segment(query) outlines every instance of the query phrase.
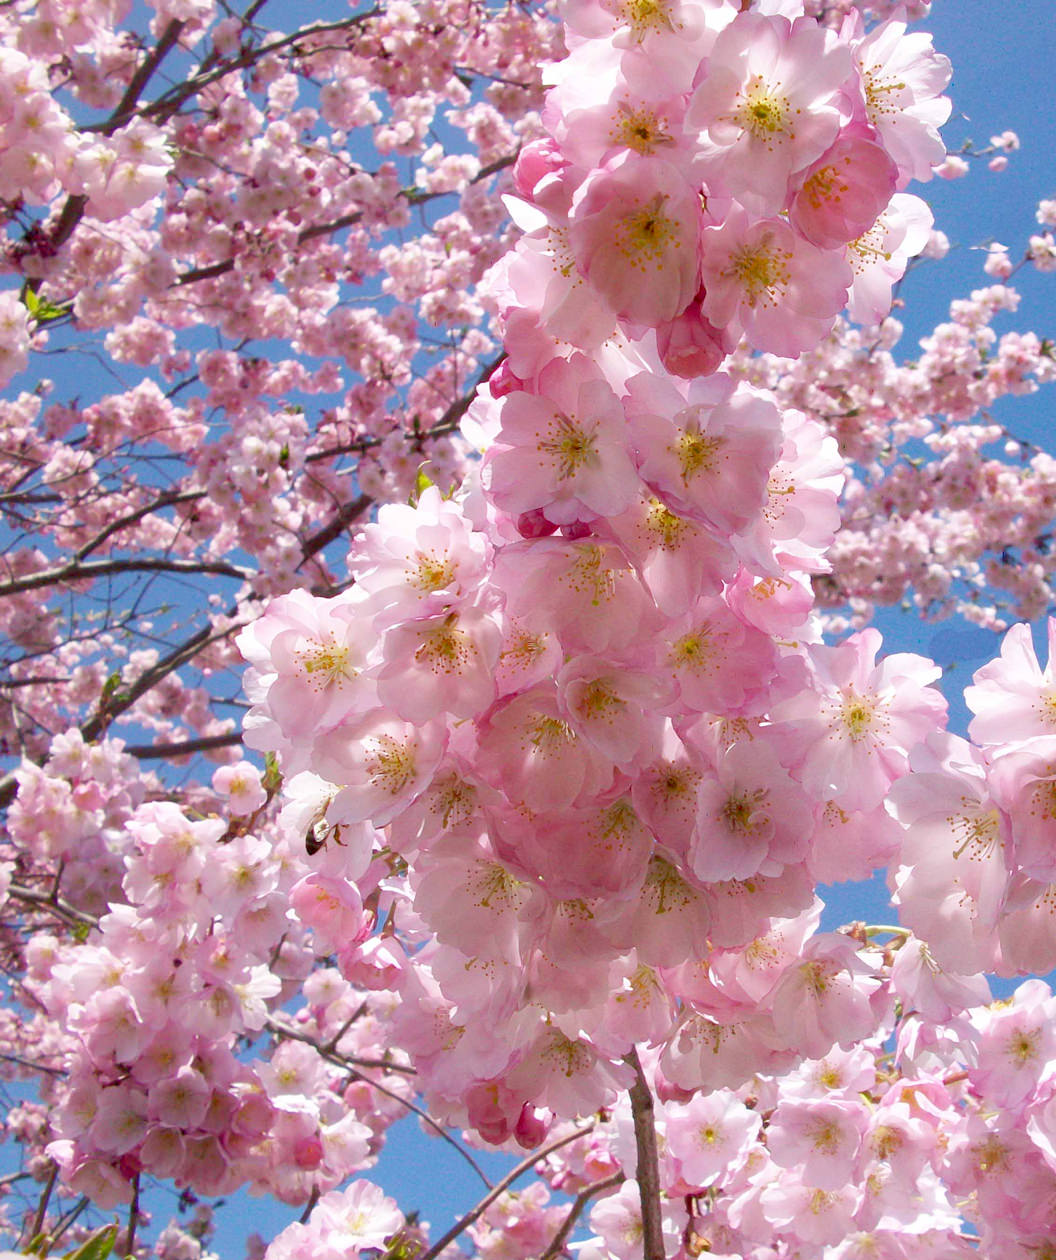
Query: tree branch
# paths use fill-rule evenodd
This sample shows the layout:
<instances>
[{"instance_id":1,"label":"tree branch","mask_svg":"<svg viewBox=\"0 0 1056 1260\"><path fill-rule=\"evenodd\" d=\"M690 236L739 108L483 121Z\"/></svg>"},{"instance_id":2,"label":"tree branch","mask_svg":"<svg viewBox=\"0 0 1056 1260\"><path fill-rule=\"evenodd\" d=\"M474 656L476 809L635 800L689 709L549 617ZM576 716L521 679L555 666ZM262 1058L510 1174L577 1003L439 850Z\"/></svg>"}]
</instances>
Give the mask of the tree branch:
<instances>
[{"instance_id":1,"label":"tree branch","mask_svg":"<svg viewBox=\"0 0 1056 1260\"><path fill-rule=\"evenodd\" d=\"M660 1201L659 1163L653 1099L635 1048L623 1060L635 1070L636 1079L629 1092L633 1116L637 1155L636 1179L638 1183L641 1206L643 1233L643 1260L665 1260Z\"/></svg>"},{"instance_id":2,"label":"tree branch","mask_svg":"<svg viewBox=\"0 0 1056 1260\"><path fill-rule=\"evenodd\" d=\"M181 742L162 743L151 745L134 745L125 747L124 752L141 760L148 759L176 758L225 747L240 745L243 739L241 731L232 731L224 734L202 737Z\"/></svg>"},{"instance_id":3,"label":"tree branch","mask_svg":"<svg viewBox=\"0 0 1056 1260\"><path fill-rule=\"evenodd\" d=\"M8 890L8 896L45 910L73 926L88 927L98 927L98 920L95 916L82 912L57 894L45 893L12 882Z\"/></svg>"},{"instance_id":4,"label":"tree branch","mask_svg":"<svg viewBox=\"0 0 1056 1260\"><path fill-rule=\"evenodd\" d=\"M183 20L171 19L162 34L153 50L143 61L131 79L121 100L115 108L105 126L105 134L110 134L121 126L132 115L144 88L164 58L177 42L185 24Z\"/></svg>"},{"instance_id":5,"label":"tree branch","mask_svg":"<svg viewBox=\"0 0 1056 1260\"><path fill-rule=\"evenodd\" d=\"M564 1242L571 1232L583 1209L590 1200L605 1191L619 1186L625 1179L622 1170L583 1189L574 1201L561 1226L539 1260L555 1260L564 1249Z\"/></svg>"},{"instance_id":6,"label":"tree branch","mask_svg":"<svg viewBox=\"0 0 1056 1260\"><path fill-rule=\"evenodd\" d=\"M73 560L62 566L11 579L0 585L0 598L26 591L60 583L90 580L103 576L125 572L170 572L194 574L205 573L235 577L247 582L257 576L254 571L223 562L158 559L147 560L125 559L80 562Z\"/></svg>"},{"instance_id":7,"label":"tree branch","mask_svg":"<svg viewBox=\"0 0 1056 1260\"><path fill-rule=\"evenodd\" d=\"M356 499L344 504L330 521L307 539L302 546L302 559L298 568L341 535L354 520L370 507L373 501L370 496L363 494Z\"/></svg>"},{"instance_id":8,"label":"tree branch","mask_svg":"<svg viewBox=\"0 0 1056 1260\"><path fill-rule=\"evenodd\" d=\"M431 1246L418 1260L435 1260L455 1238L478 1219L496 1199L518 1179L548 1155L591 1131L595 1125L591 1123L558 1139L530 1155L513 1169L480 1200L475 1207L461 1217L444 1236Z\"/></svg>"},{"instance_id":9,"label":"tree branch","mask_svg":"<svg viewBox=\"0 0 1056 1260\"><path fill-rule=\"evenodd\" d=\"M147 504L108 524L74 553L74 561L81 562L93 551L97 549L109 538L122 529L136 523L152 513L168 506L198 500L205 497L206 491L183 491L163 494L151 503Z\"/></svg>"},{"instance_id":10,"label":"tree branch","mask_svg":"<svg viewBox=\"0 0 1056 1260\"><path fill-rule=\"evenodd\" d=\"M297 239L299 245L316 238L328 235L359 223L363 217L363 210L352 211L329 222L310 225L300 230ZM233 257L198 268L190 269L177 277L171 287L177 287L225 274L234 268L237 260ZM430 192L413 188L399 190L396 195L415 207L439 197L453 195L448 192ZM519 150L515 153L498 159L482 168L468 183L474 184L482 181L515 163Z\"/></svg>"},{"instance_id":11,"label":"tree branch","mask_svg":"<svg viewBox=\"0 0 1056 1260\"><path fill-rule=\"evenodd\" d=\"M381 10L373 8L363 13L329 23L322 23L299 30L293 34L280 37L272 42L243 50L239 55L207 72L176 86L141 111L145 117L157 117L165 122L175 114L185 101L211 84L239 70L247 68L265 56L313 35L351 29L377 16Z\"/></svg>"},{"instance_id":12,"label":"tree branch","mask_svg":"<svg viewBox=\"0 0 1056 1260\"><path fill-rule=\"evenodd\" d=\"M304 1042L312 1046L323 1059L348 1071L352 1078L363 1082L400 1104L415 1114L443 1140L449 1144L474 1170L487 1187L491 1186L490 1181L475 1159L425 1110L366 1075L353 1066L349 1066L354 1060L327 1050L313 1039L288 1028L270 1016L264 1025L273 1033ZM413 1073L414 1069L395 1068L391 1065L381 1063L376 1066L386 1071L403 1071Z\"/></svg>"}]
</instances>

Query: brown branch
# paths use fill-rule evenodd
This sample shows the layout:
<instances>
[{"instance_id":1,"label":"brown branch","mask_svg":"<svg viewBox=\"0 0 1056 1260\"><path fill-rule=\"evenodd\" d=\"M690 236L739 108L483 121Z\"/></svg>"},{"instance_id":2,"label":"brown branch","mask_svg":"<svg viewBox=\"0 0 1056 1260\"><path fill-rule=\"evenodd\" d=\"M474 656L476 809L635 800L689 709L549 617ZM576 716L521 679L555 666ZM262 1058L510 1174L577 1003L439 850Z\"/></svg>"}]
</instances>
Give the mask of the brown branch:
<instances>
[{"instance_id":1,"label":"brown branch","mask_svg":"<svg viewBox=\"0 0 1056 1260\"><path fill-rule=\"evenodd\" d=\"M46 1216L47 1207L58 1178L58 1164L51 1160L51 1166L46 1183L41 1196L31 1231L29 1242L36 1238L41 1234Z\"/></svg>"},{"instance_id":2,"label":"brown branch","mask_svg":"<svg viewBox=\"0 0 1056 1260\"><path fill-rule=\"evenodd\" d=\"M132 116L147 83L157 69L164 58L176 44L185 24L183 20L171 19L167 25L153 50L143 61L131 79L121 100L115 108L104 127L104 134L111 134Z\"/></svg>"},{"instance_id":3,"label":"brown branch","mask_svg":"<svg viewBox=\"0 0 1056 1260\"><path fill-rule=\"evenodd\" d=\"M232 270L235 264L235 258L229 258L204 267L189 270L179 275L170 287L176 287L186 284L224 274Z\"/></svg>"},{"instance_id":4,"label":"brown branch","mask_svg":"<svg viewBox=\"0 0 1056 1260\"><path fill-rule=\"evenodd\" d=\"M91 743L100 737L117 717L128 709L144 694L169 674L191 659L200 651L214 642L221 641L241 629L243 622L212 634L209 627L204 627L146 671L127 687L119 687L113 692L103 696L95 714L80 726L80 733L86 743ZM15 770L0 778L0 808L8 806L17 794L18 784Z\"/></svg>"},{"instance_id":5,"label":"brown branch","mask_svg":"<svg viewBox=\"0 0 1056 1260\"><path fill-rule=\"evenodd\" d=\"M328 1051L312 1038L299 1033L269 1016L265 1026L276 1035L284 1036L310 1044L324 1060L347 1071L352 1079L362 1081L415 1114L443 1140L449 1144L474 1170L487 1187L491 1186L489 1179L472 1155L466 1150L426 1111L394 1091L389 1089L349 1064L353 1062L352 1058ZM414 1073L414 1069L397 1068L390 1064L376 1062L375 1066L389 1072L398 1071Z\"/></svg>"},{"instance_id":6,"label":"brown branch","mask_svg":"<svg viewBox=\"0 0 1056 1260\"><path fill-rule=\"evenodd\" d=\"M67 1070L52 1067L26 1059L20 1056L8 1053L0 1053L0 1060L14 1063L27 1069L60 1078L66 1078L68 1074Z\"/></svg>"},{"instance_id":7,"label":"brown branch","mask_svg":"<svg viewBox=\"0 0 1056 1260\"><path fill-rule=\"evenodd\" d=\"M239 55L223 63L215 69L176 86L141 111L144 117L157 117L166 121L179 109L186 100L214 82L242 69L246 69L265 56L313 35L351 29L377 16L381 10L374 8L367 12L329 23L322 23L299 30L291 35L284 36L270 43L243 50Z\"/></svg>"},{"instance_id":8,"label":"brown branch","mask_svg":"<svg viewBox=\"0 0 1056 1260\"><path fill-rule=\"evenodd\" d=\"M91 539L76 551L73 558L78 562L83 560L109 538L122 529L137 522L154 512L175 504L195 501L205 497L206 491L185 491L179 492L164 493L151 503L147 504L108 524Z\"/></svg>"},{"instance_id":9,"label":"brown branch","mask_svg":"<svg viewBox=\"0 0 1056 1260\"><path fill-rule=\"evenodd\" d=\"M574 1201L561 1226L539 1260L556 1260L564 1249L563 1245L587 1203L593 1198L607 1190L619 1186L625 1179L622 1171L592 1184L581 1191Z\"/></svg>"},{"instance_id":10,"label":"brown branch","mask_svg":"<svg viewBox=\"0 0 1056 1260\"><path fill-rule=\"evenodd\" d=\"M80 727L80 731L85 742L92 743L107 729L114 719L129 708L137 700L170 673L191 659L205 647L229 637L241 628L240 624L212 634L209 627L204 627L146 671L126 688L121 688L101 701L97 713ZM0 805L5 803L0 784Z\"/></svg>"},{"instance_id":11,"label":"brown branch","mask_svg":"<svg viewBox=\"0 0 1056 1260\"><path fill-rule=\"evenodd\" d=\"M311 1047L324 1057L342 1067L353 1066L379 1069L397 1074L416 1075L414 1068L379 1060L368 1059L341 1054L336 1050L333 1039L324 1045L309 1035L299 1031L270 1015L266 1020L265 1027L275 1035L298 1041ZM347 1031L347 1024L338 1035L337 1040Z\"/></svg>"},{"instance_id":12,"label":"brown branch","mask_svg":"<svg viewBox=\"0 0 1056 1260\"><path fill-rule=\"evenodd\" d=\"M343 505L329 522L308 538L302 545L302 559L298 568L341 535L354 520L370 507L373 501L370 496L363 494Z\"/></svg>"},{"instance_id":13,"label":"brown branch","mask_svg":"<svg viewBox=\"0 0 1056 1260\"><path fill-rule=\"evenodd\" d=\"M643 1260L665 1260L660 1201L659 1159L655 1124L653 1098L635 1048L623 1060L635 1070L636 1079L629 1092L633 1116L637 1156L636 1179L638 1183L641 1206L643 1234Z\"/></svg>"},{"instance_id":14,"label":"brown branch","mask_svg":"<svg viewBox=\"0 0 1056 1260\"><path fill-rule=\"evenodd\" d=\"M591 1131L595 1125L591 1123L554 1141L531 1154L514 1168L485 1195L470 1211L463 1215L447 1233L416 1260L435 1260L455 1238L478 1219L496 1199L518 1179L550 1154Z\"/></svg>"},{"instance_id":15,"label":"brown branch","mask_svg":"<svg viewBox=\"0 0 1056 1260\"><path fill-rule=\"evenodd\" d=\"M46 894L13 882L8 888L8 896L47 911L73 926L97 927L99 921L96 917L81 911L56 894Z\"/></svg>"},{"instance_id":16,"label":"brown branch","mask_svg":"<svg viewBox=\"0 0 1056 1260\"><path fill-rule=\"evenodd\" d=\"M124 752L141 760L148 759L175 758L225 747L240 745L244 737L238 730L226 733L178 742L161 743L150 745L134 745L125 747Z\"/></svg>"},{"instance_id":17,"label":"brown branch","mask_svg":"<svg viewBox=\"0 0 1056 1260\"><path fill-rule=\"evenodd\" d=\"M299 1221L302 1225L306 1224L319 1200L320 1196L318 1185L313 1184L310 1194Z\"/></svg>"},{"instance_id":18,"label":"brown branch","mask_svg":"<svg viewBox=\"0 0 1056 1260\"><path fill-rule=\"evenodd\" d=\"M177 41L185 23L174 19L170 21L154 49L148 54L131 79L121 101L106 122L96 128L86 127L85 131L98 130L101 134L110 135L134 115L134 108L143 89L164 58ZM80 193L67 197L50 238L51 247L56 251L67 241L83 216L88 198Z\"/></svg>"},{"instance_id":19,"label":"brown branch","mask_svg":"<svg viewBox=\"0 0 1056 1260\"><path fill-rule=\"evenodd\" d=\"M146 560L126 559L91 561L83 563L73 560L62 566L10 579L0 585L0 598L25 591L62 583L89 580L102 576L125 572L169 572L195 574L206 573L239 578L244 581L252 580L256 575L254 571L223 562L158 559Z\"/></svg>"},{"instance_id":20,"label":"brown branch","mask_svg":"<svg viewBox=\"0 0 1056 1260\"><path fill-rule=\"evenodd\" d=\"M357 224L362 220L364 211L352 211L329 222L307 226L299 231L297 239L298 246L318 237L326 236ZM180 274L170 287L177 287L225 274L234 268L237 260L233 257L198 268L194 268ZM504 156L485 166L468 182L472 185L484 180L514 164L520 150L513 154ZM417 206L443 196L454 195L450 192L431 192L412 188L398 190L396 196L405 199L411 206Z\"/></svg>"},{"instance_id":21,"label":"brown branch","mask_svg":"<svg viewBox=\"0 0 1056 1260\"><path fill-rule=\"evenodd\" d=\"M140 1175L137 1171L133 1177L133 1186L124 1253L129 1258L134 1257L136 1227L138 1222L139 1214L140 1182Z\"/></svg>"},{"instance_id":22,"label":"brown branch","mask_svg":"<svg viewBox=\"0 0 1056 1260\"><path fill-rule=\"evenodd\" d=\"M487 381L508 356L504 350L481 368L472 389L448 407L439 420L428 429L423 436L428 437L436 437L454 431L474 400L478 387Z\"/></svg>"}]
</instances>

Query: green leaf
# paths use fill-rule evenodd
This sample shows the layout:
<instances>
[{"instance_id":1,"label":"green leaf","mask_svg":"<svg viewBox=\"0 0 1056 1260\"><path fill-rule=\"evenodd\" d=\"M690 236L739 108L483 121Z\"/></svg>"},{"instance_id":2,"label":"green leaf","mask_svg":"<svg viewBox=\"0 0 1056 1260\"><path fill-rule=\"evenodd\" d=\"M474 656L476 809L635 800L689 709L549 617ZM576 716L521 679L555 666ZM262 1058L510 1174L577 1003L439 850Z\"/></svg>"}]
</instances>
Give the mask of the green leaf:
<instances>
[{"instance_id":1,"label":"green leaf","mask_svg":"<svg viewBox=\"0 0 1056 1260\"><path fill-rule=\"evenodd\" d=\"M270 797L282 786L283 778L276 755L269 751L265 756L265 771L263 779L263 786Z\"/></svg>"},{"instance_id":2,"label":"green leaf","mask_svg":"<svg viewBox=\"0 0 1056 1260\"><path fill-rule=\"evenodd\" d=\"M57 306L46 299L41 299L36 292L27 287L24 296L24 303L32 318L39 323L62 317L68 313L67 308Z\"/></svg>"},{"instance_id":3,"label":"green leaf","mask_svg":"<svg viewBox=\"0 0 1056 1260\"><path fill-rule=\"evenodd\" d=\"M102 1228L91 1235L75 1250L67 1255L63 1260L107 1260L114 1248L119 1230L116 1223Z\"/></svg>"},{"instance_id":4,"label":"green leaf","mask_svg":"<svg viewBox=\"0 0 1056 1260\"><path fill-rule=\"evenodd\" d=\"M410 506L416 506L425 490L435 485L425 472L428 462L427 460L417 470L414 488L409 500Z\"/></svg>"},{"instance_id":5,"label":"green leaf","mask_svg":"<svg viewBox=\"0 0 1056 1260\"><path fill-rule=\"evenodd\" d=\"M121 675L118 671L110 674L103 684L102 691L102 698L105 700L111 698L118 689L121 683Z\"/></svg>"}]
</instances>

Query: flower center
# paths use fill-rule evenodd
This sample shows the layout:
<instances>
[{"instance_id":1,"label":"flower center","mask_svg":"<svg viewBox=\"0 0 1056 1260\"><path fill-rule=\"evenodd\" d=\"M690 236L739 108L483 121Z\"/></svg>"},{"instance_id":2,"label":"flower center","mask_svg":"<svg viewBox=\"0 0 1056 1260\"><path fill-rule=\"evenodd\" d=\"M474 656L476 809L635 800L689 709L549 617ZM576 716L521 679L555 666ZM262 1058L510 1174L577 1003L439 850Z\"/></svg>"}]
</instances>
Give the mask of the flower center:
<instances>
[{"instance_id":1,"label":"flower center","mask_svg":"<svg viewBox=\"0 0 1056 1260\"><path fill-rule=\"evenodd\" d=\"M688 484L691 479L701 472L714 472L716 464L716 458L724 443L723 439L701 433L697 427L682 430L676 442L670 449L676 456L679 462L683 484Z\"/></svg>"},{"instance_id":2,"label":"flower center","mask_svg":"<svg viewBox=\"0 0 1056 1260\"><path fill-rule=\"evenodd\" d=\"M625 102L620 102L618 106L619 118L609 134L614 142L644 155L652 154L658 146L671 143L672 139L655 113L647 108L631 109Z\"/></svg>"},{"instance_id":3,"label":"flower center","mask_svg":"<svg viewBox=\"0 0 1056 1260\"><path fill-rule=\"evenodd\" d=\"M769 238L765 236L757 246L744 245L732 254L728 268L723 274L735 278L741 285L748 305L753 308L758 305L775 307L785 292L790 280L790 274L787 264L791 254L771 246Z\"/></svg>"},{"instance_id":4,"label":"flower center","mask_svg":"<svg viewBox=\"0 0 1056 1260\"><path fill-rule=\"evenodd\" d=\"M768 795L766 789L759 788L753 791L744 791L727 799L722 808L722 817L727 827L731 832L749 835L758 830L759 822L755 817Z\"/></svg>"},{"instance_id":5,"label":"flower center","mask_svg":"<svg viewBox=\"0 0 1056 1260\"><path fill-rule=\"evenodd\" d=\"M668 11L668 5L662 0L621 0L618 11L619 18L630 26L635 39L640 43L649 31L663 30L672 31L676 29Z\"/></svg>"},{"instance_id":6,"label":"flower center","mask_svg":"<svg viewBox=\"0 0 1056 1260\"><path fill-rule=\"evenodd\" d=\"M877 70L873 69L864 70L860 66L862 87L866 105L867 115L871 124L877 127L885 116L894 117L901 113L901 107L897 99L891 99L906 89L906 82L892 79L885 80L878 78Z\"/></svg>"},{"instance_id":7,"label":"flower center","mask_svg":"<svg viewBox=\"0 0 1056 1260\"><path fill-rule=\"evenodd\" d=\"M663 194L657 194L650 203L624 218L616 233L616 245L630 263L644 272L649 266L658 267L662 266L664 255L669 246L678 239L679 227L677 221L663 214L662 209L665 198Z\"/></svg>"},{"instance_id":8,"label":"flower center","mask_svg":"<svg viewBox=\"0 0 1056 1260\"><path fill-rule=\"evenodd\" d=\"M411 586L425 593L435 592L448 586L454 579L455 567L452 561L446 557L439 558L434 555L418 552L416 565L411 571L408 580Z\"/></svg>"},{"instance_id":9,"label":"flower center","mask_svg":"<svg viewBox=\"0 0 1056 1260\"><path fill-rule=\"evenodd\" d=\"M779 93L779 84L774 87L767 85L760 76L754 75L740 94L740 102L733 114L733 119L756 139L770 141L775 137L793 134L788 125L791 110L787 98Z\"/></svg>"},{"instance_id":10,"label":"flower center","mask_svg":"<svg viewBox=\"0 0 1056 1260\"><path fill-rule=\"evenodd\" d=\"M372 742L374 746L369 752L365 762L365 769L372 783L396 797L413 779L415 772L414 752L411 745L400 742L390 735L373 736L368 745Z\"/></svg>"},{"instance_id":11,"label":"flower center","mask_svg":"<svg viewBox=\"0 0 1056 1260\"><path fill-rule=\"evenodd\" d=\"M301 665L304 670L313 689L322 690L335 683L356 677L357 671L349 664L350 650L347 646L337 644L333 636L329 637L298 653Z\"/></svg>"},{"instance_id":12,"label":"flower center","mask_svg":"<svg viewBox=\"0 0 1056 1260\"><path fill-rule=\"evenodd\" d=\"M577 427L572 418L556 412L549 431L551 435L538 442L538 450L552 456L560 481L573 476L585 465L595 468L599 465L594 434Z\"/></svg>"},{"instance_id":13,"label":"flower center","mask_svg":"<svg viewBox=\"0 0 1056 1260\"><path fill-rule=\"evenodd\" d=\"M457 629L455 615L451 614L442 623L425 631L420 645L415 653L415 661L430 666L434 673L459 673L464 669L473 654L473 648L465 633Z\"/></svg>"}]
</instances>

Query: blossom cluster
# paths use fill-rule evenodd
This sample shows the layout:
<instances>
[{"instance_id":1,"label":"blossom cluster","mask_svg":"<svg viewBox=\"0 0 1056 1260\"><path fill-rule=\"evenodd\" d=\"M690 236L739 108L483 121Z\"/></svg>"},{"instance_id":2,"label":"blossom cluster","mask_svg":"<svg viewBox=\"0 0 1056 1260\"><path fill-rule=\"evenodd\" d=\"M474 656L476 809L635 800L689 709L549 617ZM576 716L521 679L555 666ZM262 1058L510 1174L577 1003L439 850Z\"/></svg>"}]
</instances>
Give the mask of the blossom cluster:
<instances>
[{"instance_id":1,"label":"blossom cluster","mask_svg":"<svg viewBox=\"0 0 1056 1260\"><path fill-rule=\"evenodd\" d=\"M1044 535L1055 501L1052 458L1015 446L1021 467L982 454L1006 436L978 412L1053 377L1051 346L991 326L1017 303L1007 249L987 252L988 286L955 303L914 366L896 366L892 292L912 257L945 249L911 181L962 173L939 139L950 65L908 22L928 5L784 0L561 0L559 26L527 5L400 0L287 36L191 0L157 4L149 48L118 37L116 5L42 3L0 12L10 98L0 111L0 195L9 230L1 264L20 285L0 299L0 372L9 378L73 324L140 380L95 402L51 402L46 383L1 404L0 512L22 532L3 559L0 626L14 647L0 740L21 762L6 781L0 936L31 1017L0 1019L4 1076L43 1073L41 1096L8 1117L33 1178L129 1211L129 1254L147 1178L171 1180L187 1198L245 1188L309 1210L271 1243L267 1260L420 1256L431 1231L364 1179L394 1118L412 1109L483 1144L536 1153L549 1186L496 1194L463 1226L478 1260L551 1260L581 1210L590 1221L585 1260L731 1255L759 1260L920 1260L973 1254L972 1230L994 1260L1047 1257L1056 1224L1051 991L1034 980L1002 1006L983 977L1053 967L1056 684L1020 626L968 690L972 743L948 735L936 665L912 653L884 657L868 613L912 588L927 607L945 610L985 579L1035 612L1049 602ZM822 931L817 886L886 869L903 927ZM263 777L239 755L221 678L236 667L235 636L249 669L244 743L275 756ZM196 629L173 646L166 582L209 581ZM210 787L139 772L134 758L220 759ZM1026 257L1050 270L1055 212L1043 202ZM197 1260L195 1236L172 1224L155 1254ZM151 79L171 53L187 74L145 101ZM19 175L25 125L42 133L31 175ZM134 723L154 744L103 738L116 721ZM827 642L847 601L858 633ZM1006 132L992 139L995 171L1019 142ZM436 130L464 135L472 152L446 150ZM983 569L1012 545L1026 562Z\"/></svg>"},{"instance_id":2,"label":"blossom cluster","mask_svg":"<svg viewBox=\"0 0 1056 1260\"><path fill-rule=\"evenodd\" d=\"M935 881L963 906L965 850L991 852L968 803L944 821L956 843L936 843L916 805L947 815L952 807L921 779L948 739L935 665L909 653L878 660L880 634L868 629L833 647L822 643L809 579L827 573L846 467L833 441L814 420L719 366L736 341L782 356L813 349L845 305L868 324L881 321L907 257L923 248L931 220L901 188L939 161L947 64L895 19L867 34L851 19L837 33L776 6L672 5L654 13L567 4L570 56L553 69L544 116L549 135L519 157L510 209L525 235L489 278L508 358L468 411L464 430L484 451L480 470L453 499L428 485L413 506L383 506L350 555L351 588L328 600L298 592L278 599L238 639L251 666L246 741L279 754L295 816L343 846L342 873L353 888L377 853L399 872L382 886L397 935L416 947L400 959L394 1027L433 1109L491 1141L534 1143L553 1121L620 1107L636 1047L650 1046L649 1077L669 1110L665 1145L672 1245L736 1253L775 1238L801 1249L903 1232L964 1251L938 1128L966 1111L958 1090L920 1116L903 1098L923 1047L906 1052L897 1086L879 1087L874 1052L853 1049L892 1032L894 1004L962 1010L989 997L976 971L1033 966L1039 957L970 957L939 935L935 956L906 945L901 971L847 937L817 932L814 885L892 864L910 923L937 903ZM628 1188L595 1208L599 1257L619 1256L636 1210ZM1001 895L971 920L989 943L1020 903ZM729 1196L695 1223L673 1205L722 1181ZM860 1053L849 1074L796 1064Z\"/></svg>"}]
</instances>

